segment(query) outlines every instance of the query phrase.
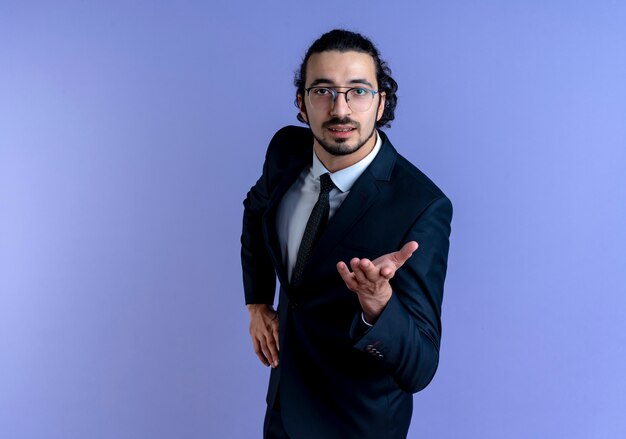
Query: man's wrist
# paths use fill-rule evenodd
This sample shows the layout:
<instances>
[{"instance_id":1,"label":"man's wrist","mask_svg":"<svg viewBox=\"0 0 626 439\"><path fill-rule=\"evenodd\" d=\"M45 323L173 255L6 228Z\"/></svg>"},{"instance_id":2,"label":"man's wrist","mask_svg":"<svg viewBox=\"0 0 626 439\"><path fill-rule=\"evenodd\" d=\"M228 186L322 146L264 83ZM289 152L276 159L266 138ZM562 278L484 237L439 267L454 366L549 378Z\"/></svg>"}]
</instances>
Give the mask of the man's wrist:
<instances>
[{"instance_id":1,"label":"man's wrist","mask_svg":"<svg viewBox=\"0 0 626 439\"><path fill-rule=\"evenodd\" d=\"M246 307L250 314L264 310L273 310L272 306L268 304L246 304Z\"/></svg>"}]
</instances>

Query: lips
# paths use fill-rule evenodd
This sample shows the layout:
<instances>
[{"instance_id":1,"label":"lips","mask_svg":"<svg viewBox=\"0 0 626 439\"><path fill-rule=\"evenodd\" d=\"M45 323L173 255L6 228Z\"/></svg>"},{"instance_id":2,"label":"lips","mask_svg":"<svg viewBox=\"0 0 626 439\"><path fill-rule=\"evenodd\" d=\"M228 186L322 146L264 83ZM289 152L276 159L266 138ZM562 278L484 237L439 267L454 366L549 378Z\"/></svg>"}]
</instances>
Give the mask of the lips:
<instances>
[{"instance_id":1,"label":"lips","mask_svg":"<svg viewBox=\"0 0 626 439\"><path fill-rule=\"evenodd\" d=\"M353 131L355 128L351 126L345 126L336 125L332 126L327 127L331 132L340 133L345 133Z\"/></svg>"}]
</instances>

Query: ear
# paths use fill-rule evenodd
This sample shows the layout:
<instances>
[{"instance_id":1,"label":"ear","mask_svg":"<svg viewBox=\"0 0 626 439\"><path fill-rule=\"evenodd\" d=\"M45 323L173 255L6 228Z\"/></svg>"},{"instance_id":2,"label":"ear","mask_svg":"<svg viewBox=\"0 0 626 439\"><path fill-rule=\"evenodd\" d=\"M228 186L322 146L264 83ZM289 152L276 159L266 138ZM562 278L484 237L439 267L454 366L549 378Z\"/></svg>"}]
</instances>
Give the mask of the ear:
<instances>
[{"instance_id":1,"label":"ear","mask_svg":"<svg viewBox=\"0 0 626 439\"><path fill-rule=\"evenodd\" d=\"M378 121L382 118L384 111L386 100L386 94L387 93L383 92L379 94L380 97L378 106L377 110L377 114L376 121Z\"/></svg>"},{"instance_id":2,"label":"ear","mask_svg":"<svg viewBox=\"0 0 626 439\"><path fill-rule=\"evenodd\" d=\"M298 94L297 96L297 100L298 106L300 110L300 114L301 116L306 122L308 125L308 117L307 115L305 103L302 95Z\"/></svg>"}]
</instances>

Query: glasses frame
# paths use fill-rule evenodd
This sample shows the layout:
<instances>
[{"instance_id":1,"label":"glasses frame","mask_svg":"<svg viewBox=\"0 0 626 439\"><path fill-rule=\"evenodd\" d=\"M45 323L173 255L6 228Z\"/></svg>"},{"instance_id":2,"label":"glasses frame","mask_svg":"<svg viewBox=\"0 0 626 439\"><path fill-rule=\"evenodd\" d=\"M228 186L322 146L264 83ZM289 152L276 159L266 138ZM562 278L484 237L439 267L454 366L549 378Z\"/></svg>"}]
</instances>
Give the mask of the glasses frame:
<instances>
[{"instance_id":1,"label":"glasses frame","mask_svg":"<svg viewBox=\"0 0 626 439\"><path fill-rule=\"evenodd\" d=\"M357 112L365 112L370 110L376 94L380 94L380 91L375 90L365 87L346 87L348 86L341 87L313 86L314 87L305 88L304 90L307 94L309 102L313 108L315 108L312 102L311 103L310 91L316 89L324 89L329 91L332 95L332 106L334 106L338 95L343 93L346 103L351 110ZM356 89L365 90L372 94L372 99L369 107L365 110L357 110L353 109L350 105L350 101L348 97L349 92ZM338 91L337 88L348 88L344 91Z\"/></svg>"}]
</instances>

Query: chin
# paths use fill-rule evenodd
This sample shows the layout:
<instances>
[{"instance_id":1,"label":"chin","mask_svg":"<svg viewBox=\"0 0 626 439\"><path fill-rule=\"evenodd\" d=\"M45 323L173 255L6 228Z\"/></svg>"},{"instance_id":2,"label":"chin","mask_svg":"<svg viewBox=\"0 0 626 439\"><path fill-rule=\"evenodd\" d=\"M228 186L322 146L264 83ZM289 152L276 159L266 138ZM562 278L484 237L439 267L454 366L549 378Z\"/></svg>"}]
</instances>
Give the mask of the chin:
<instances>
[{"instance_id":1,"label":"chin","mask_svg":"<svg viewBox=\"0 0 626 439\"><path fill-rule=\"evenodd\" d=\"M355 145L351 145L346 142L346 139L342 139L330 141L323 140L318 138L317 141L323 148L327 152L332 155L337 156L343 156L351 154L359 150L366 142L359 142Z\"/></svg>"},{"instance_id":2,"label":"chin","mask_svg":"<svg viewBox=\"0 0 626 439\"><path fill-rule=\"evenodd\" d=\"M372 137L375 133L375 126L367 138L359 138L355 139L350 142L351 139L333 139L323 138L317 135L313 131L313 136L327 153L334 156L344 156L352 154L361 149Z\"/></svg>"}]
</instances>

